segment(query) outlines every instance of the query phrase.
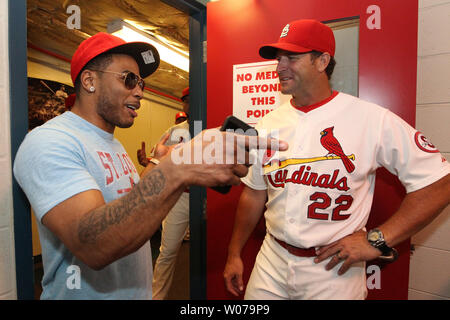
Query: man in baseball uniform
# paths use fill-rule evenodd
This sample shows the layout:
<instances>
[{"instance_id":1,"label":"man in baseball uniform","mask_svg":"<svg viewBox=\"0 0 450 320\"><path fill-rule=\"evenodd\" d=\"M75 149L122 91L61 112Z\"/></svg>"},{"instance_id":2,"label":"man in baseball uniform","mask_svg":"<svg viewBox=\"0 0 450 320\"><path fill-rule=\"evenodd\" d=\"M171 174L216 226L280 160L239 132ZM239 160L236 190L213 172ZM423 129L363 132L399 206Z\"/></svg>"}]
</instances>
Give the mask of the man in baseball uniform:
<instances>
[{"instance_id":1,"label":"man in baseball uniform","mask_svg":"<svg viewBox=\"0 0 450 320\"><path fill-rule=\"evenodd\" d=\"M448 205L450 197L450 165L424 136L390 111L377 105L331 89L329 82L334 66L335 41L332 29L315 20L297 20L285 26L277 43L262 46L259 51L262 58L278 60L277 70L283 94L292 95L292 99L267 115L256 125L257 131L269 133L289 142L289 150L275 153L264 153L242 181L246 185L240 198L224 273L226 287L234 295L240 295L244 289L242 277L244 267L239 254L264 211L267 233L258 255L245 292L245 299L364 299L367 294L364 262L381 257L393 260L396 256L395 246L413 235L431 221ZM372 204L376 169L381 166L396 174L408 192L398 211L380 226L367 232L365 228Z\"/></svg>"},{"instance_id":2,"label":"man in baseball uniform","mask_svg":"<svg viewBox=\"0 0 450 320\"><path fill-rule=\"evenodd\" d=\"M189 189L186 188L176 203L162 222L161 245L159 249L159 254L155 263L152 287L154 300L163 300L167 298L174 276L177 257L182 243L189 231ZM182 91L183 112L177 113L176 117L176 124L168 129L163 136L169 135L168 140L164 145L174 145L180 143L186 143L190 138L188 117L189 111L189 86ZM177 122L178 119L183 118L183 115L185 120L181 122Z\"/></svg>"},{"instance_id":3,"label":"man in baseball uniform","mask_svg":"<svg viewBox=\"0 0 450 320\"><path fill-rule=\"evenodd\" d=\"M162 223L161 244L158 257L155 264L154 271L154 275L152 284L154 300L163 300L167 298L173 279L177 257L183 240L189 232L189 190L187 187L170 211ZM189 111L189 86L182 91L183 112L176 113L175 124L165 131L160 140L166 146L172 146L180 143L184 143L190 140L188 117ZM142 141L142 148L137 151L138 159L140 164L145 167L151 162L155 161L154 157L147 158L145 150L145 145ZM184 121L177 123L177 119L184 119Z\"/></svg>"}]
</instances>

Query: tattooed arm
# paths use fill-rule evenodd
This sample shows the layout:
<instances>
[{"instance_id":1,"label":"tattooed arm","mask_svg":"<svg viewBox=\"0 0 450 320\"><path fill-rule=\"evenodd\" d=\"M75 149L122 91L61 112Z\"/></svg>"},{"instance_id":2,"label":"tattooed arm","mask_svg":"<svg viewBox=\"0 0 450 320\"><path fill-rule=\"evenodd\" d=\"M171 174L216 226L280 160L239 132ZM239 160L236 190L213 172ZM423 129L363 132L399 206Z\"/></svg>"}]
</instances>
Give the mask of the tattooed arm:
<instances>
[{"instance_id":1,"label":"tattooed arm","mask_svg":"<svg viewBox=\"0 0 450 320\"><path fill-rule=\"evenodd\" d=\"M42 219L42 223L59 237L73 254L90 267L97 270L101 269L112 262L137 250L147 241L159 227L162 221L170 209L175 203L185 188L184 180L173 177L179 168L175 168L166 162L159 165L142 178L140 182L127 195L106 204L100 191L96 190L89 190L75 195L51 209Z\"/></svg>"},{"instance_id":2,"label":"tattooed arm","mask_svg":"<svg viewBox=\"0 0 450 320\"><path fill-rule=\"evenodd\" d=\"M235 163L227 164L216 163L204 150L210 150L214 139L204 139L203 135L199 135L188 143L174 151L179 159L186 158L182 155L193 156L198 151L202 160L195 164L192 157L188 164L183 163L175 164L170 156L164 158L159 165L145 172L140 181L127 195L105 204L102 194L97 190L89 190L75 195L52 208L42 219L42 223L58 237L73 254L87 265L94 269L99 270L118 259L138 250L152 235L188 185L212 186L223 185L236 185L240 183L240 177L247 175L248 153L248 148L253 148L270 145L271 140L267 138L249 137L239 142L228 139L230 133L220 133L216 130L217 139L223 138L223 142L220 146L227 146L220 150L215 151L224 154L223 159L232 159ZM246 161L240 162L235 156L240 153L244 154ZM280 146L280 150L287 150L287 144Z\"/></svg>"}]
</instances>

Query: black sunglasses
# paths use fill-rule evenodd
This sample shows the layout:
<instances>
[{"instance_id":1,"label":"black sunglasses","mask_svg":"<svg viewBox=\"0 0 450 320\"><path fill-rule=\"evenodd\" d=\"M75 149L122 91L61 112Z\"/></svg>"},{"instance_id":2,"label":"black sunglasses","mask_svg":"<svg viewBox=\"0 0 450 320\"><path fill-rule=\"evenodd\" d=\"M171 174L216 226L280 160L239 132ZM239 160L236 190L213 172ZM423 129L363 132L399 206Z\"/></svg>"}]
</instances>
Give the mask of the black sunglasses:
<instances>
[{"instance_id":1,"label":"black sunglasses","mask_svg":"<svg viewBox=\"0 0 450 320\"><path fill-rule=\"evenodd\" d=\"M119 72L108 71L100 70L91 70L94 71L106 73L111 73L120 75L122 80L124 80L125 87L130 90L134 89L138 84L141 89L143 91L145 87L145 81L138 75L130 71L126 71L121 73Z\"/></svg>"}]
</instances>

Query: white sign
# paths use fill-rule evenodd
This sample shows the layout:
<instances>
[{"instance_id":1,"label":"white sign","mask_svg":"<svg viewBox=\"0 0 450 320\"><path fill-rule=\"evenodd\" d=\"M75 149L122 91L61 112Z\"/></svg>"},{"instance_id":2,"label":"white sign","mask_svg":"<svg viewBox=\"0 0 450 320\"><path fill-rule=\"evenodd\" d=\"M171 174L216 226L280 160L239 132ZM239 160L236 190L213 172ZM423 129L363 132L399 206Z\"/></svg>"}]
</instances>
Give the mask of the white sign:
<instances>
[{"instance_id":1,"label":"white sign","mask_svg":"<svg viewBox=\"0 0 450 320\"><path fill-rule=\"evenodd\" d=\"M276 71L277 61L265 61L256 63L242 64L233 66L233 115L250 125L254 125L265 115L279 106L286 101L290 101L291 95L283 95L280 91L280 85L277 72Z\"/></svg>"}]
</instances>

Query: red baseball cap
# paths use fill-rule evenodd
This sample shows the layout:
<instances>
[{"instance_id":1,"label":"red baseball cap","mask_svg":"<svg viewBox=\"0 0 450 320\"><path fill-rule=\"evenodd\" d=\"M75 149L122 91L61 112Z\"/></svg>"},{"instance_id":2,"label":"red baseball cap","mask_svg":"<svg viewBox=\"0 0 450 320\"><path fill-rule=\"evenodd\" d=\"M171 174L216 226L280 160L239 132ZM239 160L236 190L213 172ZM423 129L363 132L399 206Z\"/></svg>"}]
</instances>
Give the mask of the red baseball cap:
<instances>
[{"instance_id":1,"label":"red baseball cap","mask_svg":"<svg viewBox=\"0 0 450 320\"><path fill-rule=\"evenodd\" d=\"M189 87L185 88L182 92L181 100L182 100L187 96L189 95Z\"/></svg>"},{"instance_id":2,"label":"red baseball cap","mask_svg":"<svg viewBox=\"0 0 450 320\"><path fill-rule=\"evenodd\" d=\"M75 103L76 98L76 94L74 93L75 94L70 94L65 100L65 108L66 106L67 110L70 110L72 108Z\"/></svg>"},{"instance_id":3,"label":"red baseball cap","mask_svg":"<svg viewBox=\"0 0 450 320\"><path fill-rule=\"evenodd\" d=\"M71 77L74 84L79 73L88 62L99 55L106 52L131 55L135 59L139 67L140 76L144 78L152 74L158 68L160 60L158 51L150 44L143 42L126 42L120 38L104 32L100 32L83 41L76 50L71 61Z\"/></svg>"},{"instance_id":4,"label":"red baseball cap","mask_svg":"<svg viewBox=\"0 0 450 320\"><path fill-rule=\"evenodd\" d=\"M182 117L187 118L187 116L185 112L180 112L176 114L175 121Z\"/></svg>"},{"instance_id":5,"label":"red baseball cap","mask_svg":"<svg viewBox=\"0 0 450 320\"><path fill-rule=\"evenodd\" d=\"M313 51L327 52L333 57L335 53L335 39L332 29L319 21L310 19L305 19L303 20L298 20L288 23L284 28L277 43L269 44L262 46L259 50L260 56L266 59L275 59L278 48L279 49L297 53L304 53Z\"/></svg>"}]
</instances>

